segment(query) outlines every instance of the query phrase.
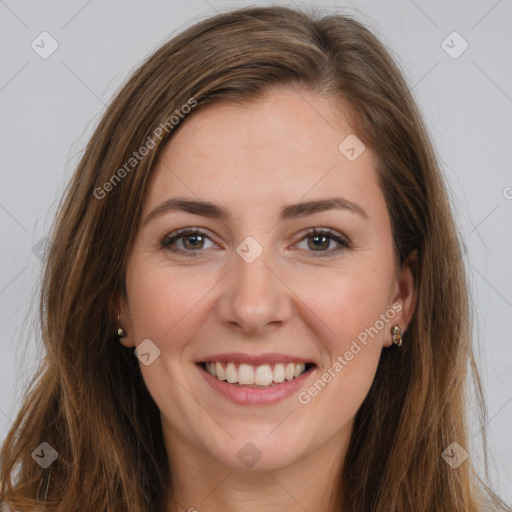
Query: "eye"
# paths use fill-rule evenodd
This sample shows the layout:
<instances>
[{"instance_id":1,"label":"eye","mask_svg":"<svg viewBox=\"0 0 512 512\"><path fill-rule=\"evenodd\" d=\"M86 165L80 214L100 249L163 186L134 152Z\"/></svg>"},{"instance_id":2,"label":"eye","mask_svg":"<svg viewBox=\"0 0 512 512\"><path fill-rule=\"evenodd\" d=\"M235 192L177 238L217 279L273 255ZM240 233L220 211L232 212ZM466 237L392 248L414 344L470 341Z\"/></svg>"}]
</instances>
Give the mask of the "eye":
<instances>
[{"instance_id":1,"label":"eye","mask_svg":"<svg viewBox=\"0 0 512 512\"><path fill-rule=\"evenodd\" d=\"M166 236L161 242L162 247L172 252L194 257L202 254L205 249L204 244L205 240L212 241L205 232L197 228L186 228ZM182 245L183 248L177 247L175 245Z\"/></svg>"},{"instance_id":2,"label":"eye","mask_svg":"<svg viewBox=\"0 0 512 512\"><path fill-rule=\"evenodd\" d=\"M201 255L206 250L205 241L209 241L213 244L216 245L205 232L198 228L185 228L174 233L167 235L161 242L162 247L174 253L193 257ZM307 242L307 252L318 253L313 255L313 257L329 257L341 250L351 247L349 241L343 236L329 229L319 229L314 228L307 232L300 242ZM338 245L332 249L328 250L333 241Z\"/></svg>"},{"instance_id":3,"label":"eye","mask_svg":"<svg viewBox=\"0 0 512 512\"><path fill-rule=\"evenodd\" d=\"M320 229L312 228L300 242L306 241L308 248L313 250L307 252L315 252L319 254L313 254L313 257L328 257L333 256L333 253L338 253L339 251L350 247L348 240L341 235L329 229ZM339 245L332 250L322 250L324 249L328 249L333 241ZM313 241L310 244L309 240Z\"/></svg>"}]
</instances>

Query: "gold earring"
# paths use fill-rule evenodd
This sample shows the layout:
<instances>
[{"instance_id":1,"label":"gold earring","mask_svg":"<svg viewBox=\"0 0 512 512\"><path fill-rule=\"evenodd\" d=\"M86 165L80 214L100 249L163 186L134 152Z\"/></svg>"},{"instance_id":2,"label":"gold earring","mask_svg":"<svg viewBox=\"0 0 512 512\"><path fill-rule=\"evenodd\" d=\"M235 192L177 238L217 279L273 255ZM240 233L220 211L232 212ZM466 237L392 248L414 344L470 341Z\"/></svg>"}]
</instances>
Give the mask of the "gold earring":
<instances>
[{"instance_id":1,"label":"gold earring","mask_svg":"<svg viewBox=\"0 0 512 512\"><path fill-rule=\"evenodd\" d=\"M120 317L118 314L118 322L117 336L118 338L122 338L126 336L126 334L122 327L120 325Z\"/></svg>"},{"instance_id":2,"label":"gold earring","mask_svg":"<svg viewBox=\"0 0 512 512\"><path fill-rule=\"evenodd\" d=\"M402 344L401 331L400 326L396 325L391 328L391 330L393 343L397 345L399 348Z\"/></svg>"}]
</instances>

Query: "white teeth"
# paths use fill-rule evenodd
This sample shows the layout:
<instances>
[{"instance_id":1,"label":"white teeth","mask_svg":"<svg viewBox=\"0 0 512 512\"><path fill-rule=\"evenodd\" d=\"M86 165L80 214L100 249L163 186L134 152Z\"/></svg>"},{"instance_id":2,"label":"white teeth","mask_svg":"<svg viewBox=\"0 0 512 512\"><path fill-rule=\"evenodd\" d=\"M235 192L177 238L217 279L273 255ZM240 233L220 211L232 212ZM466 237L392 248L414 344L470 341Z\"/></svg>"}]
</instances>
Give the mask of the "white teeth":
<instances>
[{"instance_id":1,"label":"white teeth","mask_svg":"<svg viewBox=\"0 0 512 512\"><path fill-rule=\"evenodd\" d=\"M223 368L220 362L216 362L216 367L215 365L217 376L217 378L220 380L226 380Z\"/></svg>"},{"instance_id":2,"label":"white teeth","mask_svg":"<svg viewBox=\"0 0 512 512\"><path fill-rule=\"evenodd\" d=\"M238 383L241 384L254 384L254 370L252 366L245 364L241 364L239 365L238 376Z\"/></svg>"},{"instance_id":3,"label":"white teeth","mask_svg":"<svg viewBox=\"0 0 512 512\"><path fill-rule=\"evenodd\" d=\"M290 381L291 380L294 378L295 370L295 365L292 363L288 363L285 368L285 376L286 380Z\"/></svg>"},{"instance_id":4,"label":"white teeth","mask_svg":"<svg viewBox=\"0 0 512 512\"><path fill-rule=\"evenodd\" d=\"M280 383L284 381L285 379L285 371L284 364L279 363L275 365L273 372L272 379L275 383Z\"/></svg>"},{"instance_id":5,"label":"white teeth","mask_svg":"<svg viewBox=\"0 0 512 512\"><path fill-rule=\"evenodd\" d=\"M233 362L224 363L218 362L208 362L205 366L208 373L220 380L224 380L231 384L269 386L273 383L277 384L297 378L305 371L305 363L289 363L285 364L279 363L275 364L272 369L272 365L266 364L255 366L243 363L238 365Z\"/></svg>"},{"instance_id":6,"label":"white teeth","mask_svg":"<svg viewBox=\"0 0 512 512\"><path fill-rule=\"evenodd\" d=\"M255 384L260 385L270 385L272 382L272 371L269 365L263 365L257 367L254 376L254 380Z\"/></svg>"},{"instance_id":7,"label":"white teeth","mask_svg":"<svg viewBox=\"0 0 512 512\"><path fill-rule=\"evenodd\" d=\"M227 364L227 365L225 373L227 382L230 383L234 383L238 382L238 376L235 364L231 362Z\"/></svg>"},{"instance_id":8,"label":"white teeth","mask_svg":"<svg viewBox=\"0 0 512 512\"><path fill-rule=\"evenodd\" d=\"M304 372L305 368L305 364L299 364L295 366L294 373L294 377L296 378L298 377Z\"/></svg>"}]
</instances>

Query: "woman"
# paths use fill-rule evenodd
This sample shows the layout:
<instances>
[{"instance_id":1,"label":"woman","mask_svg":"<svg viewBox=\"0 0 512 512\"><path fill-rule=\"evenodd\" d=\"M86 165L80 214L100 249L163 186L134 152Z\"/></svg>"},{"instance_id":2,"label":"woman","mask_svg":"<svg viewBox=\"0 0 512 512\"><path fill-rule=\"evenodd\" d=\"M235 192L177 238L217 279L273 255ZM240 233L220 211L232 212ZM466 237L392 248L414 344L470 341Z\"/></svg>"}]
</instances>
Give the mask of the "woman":
<instances>
[{"instance_id":1,"label":"woman","mask_svg":"<svg viewBox=\"0 0 512 512\"><path fill-rule=\"evenodd\" d=\"M479 511L492 502L493 510L509 510L474 473L465 422L466 367L469 361L479 384L471 348L466 281L454 225L441 175L421 118L397 67L379 41L359 23L342 15L321 17L282 7L243 9L216 16L191 27L160 48L136 71L109 107L86 149L59 212L45 274L40 313L47 355L2 450L2 498L13 510L160 511L278 510L343 511Z\"/></svg>"}]
</instances>

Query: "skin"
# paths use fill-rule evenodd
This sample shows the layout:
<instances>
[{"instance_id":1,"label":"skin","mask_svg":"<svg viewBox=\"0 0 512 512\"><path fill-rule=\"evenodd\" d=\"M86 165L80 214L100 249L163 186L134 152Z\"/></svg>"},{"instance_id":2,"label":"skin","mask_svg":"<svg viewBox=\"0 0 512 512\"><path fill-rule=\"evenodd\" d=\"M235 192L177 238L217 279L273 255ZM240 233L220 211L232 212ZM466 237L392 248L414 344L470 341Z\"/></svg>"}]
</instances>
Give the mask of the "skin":
<instances>
[{"instance_id":1,"label":"skin","mask_svg":"<svg viewBox=\"0 0 512 512\"><path fill-rule=\"evenodd\" d=\"M410 265L396 269L389 215L377 179L375 157L367 147L353 163L338 150L339 143L353 132L337 105L313 93L285 89L273 92L263 100L249 104L217 103L190 116L163 150L153 173L144 204L143 218L164 201L173 197L207 200L226 207L232 218L223 221L185 212L170 211L141 224L126 269L127 297L119 297L114 312L127 334L120 342L131 348L149 338L161 352L150 366L141 365L142 376L161 413L164 438L181 510L216 511L328 511L328 500L347 448L355 414L365 398L374 378L381 352L392 344L390 328L397 323L404 332L413 314L416 294ZM222 352L281 353L307 358L318 365L301 389L306 390L348 350L356 337L394 306L401 309L366 344L307 405L299 403L296 393L274 405L238 405L213 391L199 373L194 361ZM368 218L348 210L331 210L278 222L279 209L287 204L336 196L346 198L364 209ZM174 253L160 245L167 235L185 227L202 228L208 234L198 241L186 237L177 240L173 246L189 253L203 249L202 255L194 257ZM235 250L248 235L254 238L264 251L253 263L247 263ZM351 241L347 249L330 238L316 248L310 229L330 228ZM246 468L236 454L248 441L254 444L262 457L254 467ZM330 253L331 257L313 257Z\"/></svg>"}]
</instances>

